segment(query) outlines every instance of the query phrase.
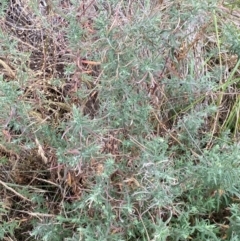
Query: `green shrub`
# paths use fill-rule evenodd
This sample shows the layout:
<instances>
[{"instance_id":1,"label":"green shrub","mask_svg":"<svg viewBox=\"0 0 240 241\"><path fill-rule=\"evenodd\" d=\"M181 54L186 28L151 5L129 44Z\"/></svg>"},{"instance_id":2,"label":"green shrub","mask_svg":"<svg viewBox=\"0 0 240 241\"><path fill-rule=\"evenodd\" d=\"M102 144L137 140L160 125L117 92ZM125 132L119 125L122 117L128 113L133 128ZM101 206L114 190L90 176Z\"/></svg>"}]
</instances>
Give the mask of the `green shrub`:
<instances>
[{"instance_id":1,"label":"green shrub","mask_svg":"<svg viewBox=\"0 0 240 241\"><path fill-rule=\"evenodd\" d=\"M59 3L53 0L49 6L49 14L45 16L40 13L35 1L31 7L35 14L33 18L37 27L32 35L41 29L41 46L35 45L37 41L29 44L25 38L9 29L1 28L0 68L0 121L1 125L0 140L0 167L2 207L0 239L7 238L51 241L69 240L167 241L238 240L240 187L239 182L240 153L238 136L239 128L239 77L237 61L229 63L229 55L238 54L238 33L233 30L236 25L227 9L219 7L220 1L195 2L191 1L173 1L161 3L161 1L109 1L83 2ZM7 3L2 3L1 20L5 21ZM32 61L40 56L41 64L39 68L31 66ZM3 202L12 199L8 207ZM28 28L35 26L32 22Z\"/></svg>"}]
</instances>

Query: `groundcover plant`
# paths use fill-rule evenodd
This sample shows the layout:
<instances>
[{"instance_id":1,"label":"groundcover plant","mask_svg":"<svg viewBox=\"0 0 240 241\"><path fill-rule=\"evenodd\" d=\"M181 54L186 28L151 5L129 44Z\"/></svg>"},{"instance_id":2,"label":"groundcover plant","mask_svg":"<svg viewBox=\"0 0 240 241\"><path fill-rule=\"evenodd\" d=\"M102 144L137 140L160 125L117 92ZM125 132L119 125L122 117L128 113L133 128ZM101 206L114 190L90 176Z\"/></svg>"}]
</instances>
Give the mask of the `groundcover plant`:
<instances>
[{"instance_id":1,"label":"groundcover plant","mask_svg":"<svg viewBox=\"0 0 240 241\"><path fill-rule=\"evenodd\" d=\"M240 241L240 134L240 74L239 70L240 40L240 10L238 1L142 0L85 0L42 1L34 0L2 0L0 4L0 224L0 240L87 241L185 241L221 240Z\"/></svg>"}]
</instances>

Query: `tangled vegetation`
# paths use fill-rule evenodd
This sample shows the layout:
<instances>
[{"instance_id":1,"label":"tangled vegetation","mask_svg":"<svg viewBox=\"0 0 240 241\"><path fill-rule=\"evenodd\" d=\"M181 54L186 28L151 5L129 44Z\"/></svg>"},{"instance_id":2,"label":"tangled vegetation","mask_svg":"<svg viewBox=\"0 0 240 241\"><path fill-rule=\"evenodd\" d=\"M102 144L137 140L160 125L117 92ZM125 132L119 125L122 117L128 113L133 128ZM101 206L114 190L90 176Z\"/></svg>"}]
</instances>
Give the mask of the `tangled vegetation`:
<instances>
[{"instance_id":1,"label":"tangled vegetation","mask_svg":"<svg viewBox=\"0 0 240 241\"><path fill-rule=\"evenodd\" d=\"M240 41L240 11L238 1L142 0L88 0L84 1L76 0L2 0L0 4L0 196L0 240L85 241L192 241L214 240L239 241L240 237L240 75L239 69Z\"/></svg>"}]
</instances>

